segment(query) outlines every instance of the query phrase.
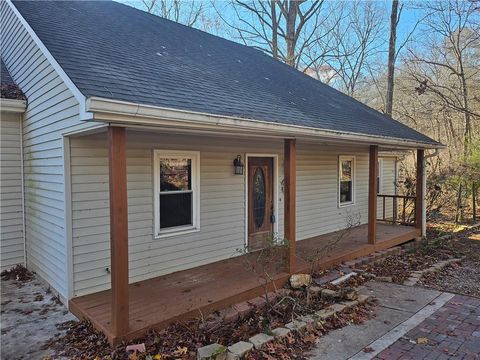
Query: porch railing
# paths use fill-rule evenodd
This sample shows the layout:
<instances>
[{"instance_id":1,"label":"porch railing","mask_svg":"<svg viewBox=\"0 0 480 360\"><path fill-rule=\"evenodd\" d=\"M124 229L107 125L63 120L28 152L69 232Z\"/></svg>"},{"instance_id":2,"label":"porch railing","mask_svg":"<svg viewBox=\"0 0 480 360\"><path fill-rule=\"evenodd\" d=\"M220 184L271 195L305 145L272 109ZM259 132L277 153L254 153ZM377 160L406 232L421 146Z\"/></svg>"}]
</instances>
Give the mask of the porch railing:
<instances>
[{"instance_id":1,"label":"porch railing","mask_svg":"<svg viewBox=\"0 0 480 360\"><path fill-rule=\"evenodd\" d=\"M382 216L379 217L377 212L377 220L387 222L400 224L405 225L415 225L416 221L415 216L416 200L416 196L398 195L394 195L378 194L376 198L381 199L379 209ZM386 206L391 204L392 205L391 209Z\"/></svg>"}]
</instances>

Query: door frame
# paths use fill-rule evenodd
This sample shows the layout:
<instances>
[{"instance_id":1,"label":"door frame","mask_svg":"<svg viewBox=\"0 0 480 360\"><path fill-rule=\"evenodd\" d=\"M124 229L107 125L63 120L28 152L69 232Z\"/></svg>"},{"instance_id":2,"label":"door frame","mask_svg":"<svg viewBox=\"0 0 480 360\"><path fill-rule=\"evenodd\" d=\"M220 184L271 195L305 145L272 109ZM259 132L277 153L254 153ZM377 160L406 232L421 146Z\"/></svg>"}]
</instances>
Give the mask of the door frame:
<instances>
[{"instance_id":1,"label":"door frame","mask_svg":"<svg viewBox=\"0 0 480 360\"><path fill-rule=\"evenodd\" d=\"M248 184L249 183L248 178L249 175L248 170L248 164L249 158L264 157L273 159L273 175L272 179L273 183L273 204L274 206L273 213L275 216L276 221L273 225L273 229L274 233L278 233L279 225L279 221L280 221L278 212L279 208L278 204L279 202L278 189L279 185L278 162L278 154L272 153L245 153L245 163L244 170L245 168L244 184L245 192L244 190L245 213L245 219L244 223L245 227L245 233L244 244L246 249L248 249L248 212L249 208L248 197L249 199L248 193L249 189Z\"/></svg>"}]
</instances>

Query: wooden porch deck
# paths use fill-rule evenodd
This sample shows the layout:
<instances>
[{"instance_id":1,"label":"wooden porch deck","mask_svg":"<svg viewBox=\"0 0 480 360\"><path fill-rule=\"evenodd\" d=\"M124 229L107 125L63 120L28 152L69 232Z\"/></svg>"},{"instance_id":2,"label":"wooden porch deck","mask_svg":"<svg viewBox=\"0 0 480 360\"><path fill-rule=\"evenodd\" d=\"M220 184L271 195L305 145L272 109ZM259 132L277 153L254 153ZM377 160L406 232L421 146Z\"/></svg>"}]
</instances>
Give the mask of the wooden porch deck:
<instances>
[{"instance_id":1,"label":"wooden porch deck","mask_svg":"<svg viewBox=\"0 0 480 360\"><path fill-rule=\"evenodd\" d=\"M260 279L245 268L245 261L241 256L131 284L128 289L129 293L130 320L128 333L123 338L130 339L140 336L152 328L160 329L175 320L191 318L217 310L255 297L263 293ZM321 268L327 268L339 263L363 256L376 251L389 248L420 236L420 230L410 226L393 225L384 223L378 223L376 245L367 244L367 224L355 228L337 242L335 246L318 265ZM96 328L105 333L112 343L122 339L115 338L111 328L111 291L108 290L72 299L69 303L69 308L77 317L89 319ZM338 237L338 233L332 233L297 242L297 272L308 272L308 263L304 260L309 253ZM278 271L274 276L276 286L281 287L288 281L289 275L286 271Z\"/></svg>"}]
</instances>

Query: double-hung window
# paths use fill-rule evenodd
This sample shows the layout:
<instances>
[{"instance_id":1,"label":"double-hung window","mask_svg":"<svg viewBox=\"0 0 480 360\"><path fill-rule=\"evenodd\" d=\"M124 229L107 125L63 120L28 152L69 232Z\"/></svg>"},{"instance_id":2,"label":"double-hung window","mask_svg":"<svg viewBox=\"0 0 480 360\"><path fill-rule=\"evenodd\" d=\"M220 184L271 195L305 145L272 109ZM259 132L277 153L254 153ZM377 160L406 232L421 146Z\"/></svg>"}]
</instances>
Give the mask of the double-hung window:
<instances>
[{"instance_id":1,"label":"double-hung window","mask_svg":"<svg viewBox=\"0 0 480 360\"><path fill-rule=\"evenodd\" d=\"M172 234L195 230L199 230L199 152L188 151L154 150L155 210L155 232L157 237Z\"/></svg>"},{"instance_id":2,"label":"double-hung window","mask_svg":"<svg viewBox=\"0 0 480 360\"><path fill-rule=\"evenodd\" d=\"M349 205L354 203L354 195L355 188L354 184L355 178L355 158L352 156L340 156L339 159L339 206Z\"/></svg>"}]
</instances>

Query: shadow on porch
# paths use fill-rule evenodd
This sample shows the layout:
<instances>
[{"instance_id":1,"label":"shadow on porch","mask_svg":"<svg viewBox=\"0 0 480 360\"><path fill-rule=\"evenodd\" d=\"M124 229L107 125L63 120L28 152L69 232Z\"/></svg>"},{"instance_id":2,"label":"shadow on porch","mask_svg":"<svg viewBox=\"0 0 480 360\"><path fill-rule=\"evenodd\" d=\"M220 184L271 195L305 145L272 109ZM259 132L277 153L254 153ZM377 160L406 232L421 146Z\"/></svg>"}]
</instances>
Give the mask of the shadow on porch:
<instances>
[{"instance_id":1,"label":"shadow on porch","mask_svg":"<svg viewBox=\"0 0 480 360\"><path fill-rule=\"evenodd\" d=\"M121 338L131 339L140 336L151 329L164 327L174 320L185 319L200 316L255 297L263 293L260 279L251 271L247 270L244 255L202 266L130 284L128 288L130 311L128 333ZM358 226L342 237L318 264L319 268L327 268L340 263L400 244L420 236L420 231L414 227L381 223L377 223L377 240L374 245L367 242L367 225ZM72 299L69 303L70 309L76 316L90 320L96 328L105 333L112 343L121 339L114 336L111 325L112 293L108 290ZM297 242L296 251L296 272L308 272L309 265L304 259L312 252L338 237L338 232L315 237ZM276 287L281 287L288 281L289 273L279 270L272 276Z\"/></svg>"}]
</instances>

